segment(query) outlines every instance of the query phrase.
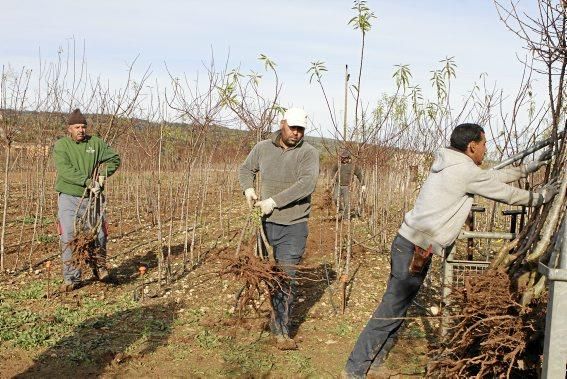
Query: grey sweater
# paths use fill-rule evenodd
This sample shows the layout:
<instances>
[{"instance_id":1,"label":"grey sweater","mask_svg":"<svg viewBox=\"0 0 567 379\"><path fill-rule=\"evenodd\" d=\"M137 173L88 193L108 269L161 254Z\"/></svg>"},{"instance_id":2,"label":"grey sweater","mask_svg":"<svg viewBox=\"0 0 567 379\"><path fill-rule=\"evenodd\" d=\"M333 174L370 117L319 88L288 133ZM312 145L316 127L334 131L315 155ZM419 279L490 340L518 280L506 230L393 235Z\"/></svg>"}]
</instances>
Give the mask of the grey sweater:
<instances>
[{"instance_id":1,"label":"grey sweater","mask_svg":"<svg viewBox=\"0 0 567 379\"><path fill-rule=\"evenodd\" d=\"M339 170L338 164L334 164L331 174L335 182L338 182L340 186L349 186L353 178L353 174L356 176L361 184L363 183L363 179L362 172L360 167L351 162L352 163L340 163L340 175L338 178L334 178Z\"/></svg>"},{"instance_id":2,"label":"grey sweater","mask_svg":"<svg viewBox=\"0 0 567 379\"><path fill-rule=\"evenodd\" d=\"M456 240L473 204L474 195L479 195L493 200L512 205L525 205L534 206L543 203L543 196L538 193L524 190L505 184L517 180L523 176L521 167L517 167L500 170L485 170L480 168L466 154L447 148L443 148L437 154L429 175L422 187L417 198L413 209L405 214L404 220L398 233L419 247L427 249L429 245L433 245L433 251L437 254L443 256L443 249L451 245Z\"/></svg>"},{"instance_id":3,"label":"grey sweater","mask_svg":"<svg viewBox=\"0 0 567 379\"><path fill-rule=\"evenodd\" d=\"M240 168L239 175L240 186L244 190L254 187L254 180L258 171L261 176L261 199L272 198L276 204L274 211L267 217L266 221L284 225L290 225L306 221L308 219L311 207L311 195L315 188L319 173L319 152L311 145L302 139L295 147L284 149L279 145L280 132L278 130L271 139L262 141L256 144Z\"/></svg>"}]
</instances>

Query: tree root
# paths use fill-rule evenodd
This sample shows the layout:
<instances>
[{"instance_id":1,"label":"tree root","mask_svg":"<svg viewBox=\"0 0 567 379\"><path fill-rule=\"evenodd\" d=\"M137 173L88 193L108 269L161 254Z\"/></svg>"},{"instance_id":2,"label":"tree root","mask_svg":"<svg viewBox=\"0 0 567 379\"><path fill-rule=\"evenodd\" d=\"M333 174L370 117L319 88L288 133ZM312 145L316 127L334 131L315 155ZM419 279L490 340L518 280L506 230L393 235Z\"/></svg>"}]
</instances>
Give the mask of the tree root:
<instances>
[{"instance_id":1,"label":"tree root","mask_svg":"<svg viewBox=\"0 0 567 379\"><path fill-rule=\"evenodd\" d=\"M543 325L538 325L544 317L545 307L524 308L515 299L515 295L510 289L510 280L506 272L489 270L482 274L468 277L465 281L465 286L453 289L451 304L458 304L462 307L457 317L453 317L454 323L449 329L444 343L430 353L431 360L428 369L428 377L509 377L514 376L523 377L535 374L539 366L538 354L533 354L530 342L535 331L542 330Z\"/></svg>"},{"instance_id":2,"label":"tree root","mask_svg":"<svg viewBox=\"0 0 567 379\"><path fill-rule=\"evenodd\" d=\"M260 299L269 300L271 306L271 300L274 294L279 291L287 292L289 289L290 276L272 261L262 259L256 256L251 252L242 253L235 257L227 257L222 259L226 262L219 275L224 276L229 275L236 279L243 281L243 288L239 293L236 305L236 310L240 317L249 306L257 313Z\"/></svg>"}]
</instances>

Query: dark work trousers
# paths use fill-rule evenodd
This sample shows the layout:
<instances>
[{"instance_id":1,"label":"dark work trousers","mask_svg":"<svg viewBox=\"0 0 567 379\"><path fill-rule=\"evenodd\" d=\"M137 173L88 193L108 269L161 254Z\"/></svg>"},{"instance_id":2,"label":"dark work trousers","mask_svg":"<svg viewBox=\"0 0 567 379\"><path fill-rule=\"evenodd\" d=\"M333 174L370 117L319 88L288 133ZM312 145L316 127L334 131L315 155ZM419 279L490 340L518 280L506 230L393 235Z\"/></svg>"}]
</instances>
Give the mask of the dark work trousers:
<instances>
[{"instance_id":1,"label":"dark work trousers","mask_svg":"<svg viewBox=\"0 0 567 379\"><path fill-rule=\"evenodd\" d=\"M299 263L304 253L305 249L308 232L307 222L303 222L290 225L284 225L267 222L264 222L264 229L269 243L273 249L277 265L291 277L291 281L283 288L277 291L272 298L272 303L275 315L270 325L272 333L289 336L290 321L290 317L296 283L295 284L296 267Z\"/></svg>"},{"instance_id":2,"label":"dark work trousers","mask_svg":"<svg viewBox=\"0 0 567 379\"><path fill-rule=\"evenodd\" d=\"M352 209L349 209L350 205L350 190L348 185L345 186L341 185L335 184L335 187L333 195L333 199L335 206L337 203L337 197L339 200L339 212L342 212L342 216L347 219L350 210L352 213Z\"/></svg>"},{"instance_id":3,"label":"dark work trousers","mask_svg":"<svg viewBox=\"0 0 567 379\"><path fill-rule=\"evenodd\" d=\"M63 270L63 277L66 284L78 283L81 279L81 270L72 260L72 250L68 243L75 237L75 220L81 218L87 211L88 199L60 193L58 199L58 215L60 239L62 252ZM103 255L102 259L106 259L106 234L104 222L104 215L99 216L103 217L102 224L97 237L101 254ZM95 225L101 211L97 209L83 226L89 228Z\"/></svg>"},{"instance_id":4,"label":"dark work trousers","mask_svg":"<svg viewBox=\"0 0 567 379\"><path fill-rule=\"evenodd\" d=\"M381 302L359 336L346 364L345 371L352 377L364 377L371 366L376 367L373 363L381 364L385 359L389 351L393 346L398 332L408 309L418 292L428 271L430 262L424 268L422 273L418 275L409 274L409 267L414 251L414 244L398 234L392 243L391 252L391 271L389 281Z\"/></svg>"}]
</instances>

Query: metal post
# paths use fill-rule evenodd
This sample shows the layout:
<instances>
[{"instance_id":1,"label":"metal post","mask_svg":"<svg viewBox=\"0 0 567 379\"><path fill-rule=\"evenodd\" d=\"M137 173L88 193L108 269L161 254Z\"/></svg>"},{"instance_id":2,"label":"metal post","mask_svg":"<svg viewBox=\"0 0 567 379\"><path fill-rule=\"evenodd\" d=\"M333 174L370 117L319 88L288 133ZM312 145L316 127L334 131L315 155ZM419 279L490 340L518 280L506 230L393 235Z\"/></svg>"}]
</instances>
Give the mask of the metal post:
<instances>
[{"instance_id":1,"label":"metal post","mask_svg":"<svg viewBox=\"0 0 567 379\"><path fill-rule=\"evenodd\" d=\"M475 232L475 213L480 212L485 212L485 208L474 204L473 205L467 219L466 224L471 232ZM467 260L472 261L473 259L473 255L474 241L472 237L467 239Z\"/></svg>"},{"instance_id":2,"label":"metal post","mask_svg":"<svg viewBox=\"0 0 567 379\"><path fill-rule=\"evenodd\" d=\"M467 255L467 260L472 260L473 258L473 252L474 242L473 238L468 238L467 241L467 245L466 249ZM474 231L475 226L474 225L474 213L471 208L471 210L464 225L468 226L469 231Z\"/></svg>"},{"instance_id":3,"label":"metal post","mask_svg":"<svg viewBox=\"0 0 567 379\"><path fill-rule=\"evenodd\" d=\"M443 262L443 269L442 292L442 315L440 327L440 334L442 337L446 335L448 330L449 322L449 314L447 309L449 305L449 296L451 292L451 288L453 283L453 279L452 262L454 258L454 254L457 248L454 243L450 248L450 250Z\"/></svg>"},{"instance_id":4,"label":"metal post","mask_svg":"<svg viewBox=\"0 0 567 379\"><path fill-rule=\"evenodd\" d=\"M510 233L514 235L516 235L517 223L517 219L519 215L523 217L525 213L525 209L524 207L521 209L502 210L502 214L505 216L511 216L510 227ZM512 248L509 252L510 253L514 252Z\"/></svg>"},{"instance_id":5,"label":"metal post","mask_svg":"<svg viewBox=\"0 0 567 379\"><path fill-rule=\"evenodd\" d=\"M522 231L524 227L525 223L525 218L527 211L527 210L526 206L522 206L522 213L520 217L520 226L518 232L518 233Z\"/></svg>"},{"instance_id":6,"label":"metal post","mask_svg":"<svg viewBox=\"0 0 567 379\"><path fill-rule=\"evenodd\" d=\"M548 277L549 283L549 290L546 320L544 346L544 356L542 370L542 378L547 379L566 378L567 350L567 308L567 230L565 217L559 232L562 237L562 241L558 243L556 248L560 248L561 251L557 268L553 268L555 262L550 262L551 269L540 262L538 270Z\"/></svg>"},{"instance_id":7,"label":"metal post","mask_svg":"<svg viewBox=\"0 0 567 379\"><path fill-rule=\"evenodd\" d=\"M526 214L524 209L513 209L511 210L505 210L501 213L505 216L511 216L510 231L510 233L515 234L517 231L517 217L520 215Z\"/></svg>"},{"instance_id":8,"label":"metal post","mask_svg":"<svg viewBox=\"0 0 567 379\"><path fill-rule=\"evenodd\" d=\"M459 233L458 239L478 238L495 239L500 239L513 240L516 236L515 234L506 232L482 232L476 231L472 232L463 230Z\"/></svg>"}]
</instances>

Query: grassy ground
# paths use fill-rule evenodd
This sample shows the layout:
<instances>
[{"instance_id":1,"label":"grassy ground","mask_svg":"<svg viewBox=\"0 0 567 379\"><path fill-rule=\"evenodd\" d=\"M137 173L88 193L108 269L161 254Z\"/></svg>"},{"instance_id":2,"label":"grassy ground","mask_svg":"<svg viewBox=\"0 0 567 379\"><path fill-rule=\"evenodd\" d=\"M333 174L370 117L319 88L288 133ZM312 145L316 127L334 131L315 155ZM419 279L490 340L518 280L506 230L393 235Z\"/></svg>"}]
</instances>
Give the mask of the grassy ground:
<instances>
[{"instance_id":1,"label":"grassy ground","mask_svg":"<svg viewBox=\"0 0 567 379\"><path fill-rule=\"evenodd\" d=\"M355 245L351 270L352 276L346 293L348 301L345 314L340 312L341 294L333 267L334 221L328 221L320 208L315 207L310 223L310 235L304 264L311 280L301 280L294 315L294 336L300 348L295 351L280 351L275 348L266 329L269 313L268 304L261 304L259 313L249 311L241 320L234 315L235 296L241 284L235 278L218 276L222 266L221 254L233 254L235 243L232 233L203 242L204 263L184 274L180 271L180 248L173 249L173 281L159 289L154 280L157 266L156 248L139 242L152 240L151 229L139 228L109 241L110 264L116 280L108 285L87 279L84 287L68 295L55 295L54 291L60 283L58 261L54 260L54 272L48 272L44 265L33 270L0 277L0 377L328 377L338 377L358 334L381 298L389 272L389 251L379 248L374 251ZM423 377L426 363L425 353L436 338L437 319L425 318L421 308L412 307L410 317L397 345L385 365L397 377ZM144 298L140 299L142 284L136 270L141 263L149 267ZM433 280L418 301L429 306L439 281ZM367 237L364 220L354 220L358 241ZM47 242L45 256L57 253L57 243ZM235 201L235 212L244 205ZM121 225L122 230L129 230L127 225Z\"/></svg>"}]
</instances>

